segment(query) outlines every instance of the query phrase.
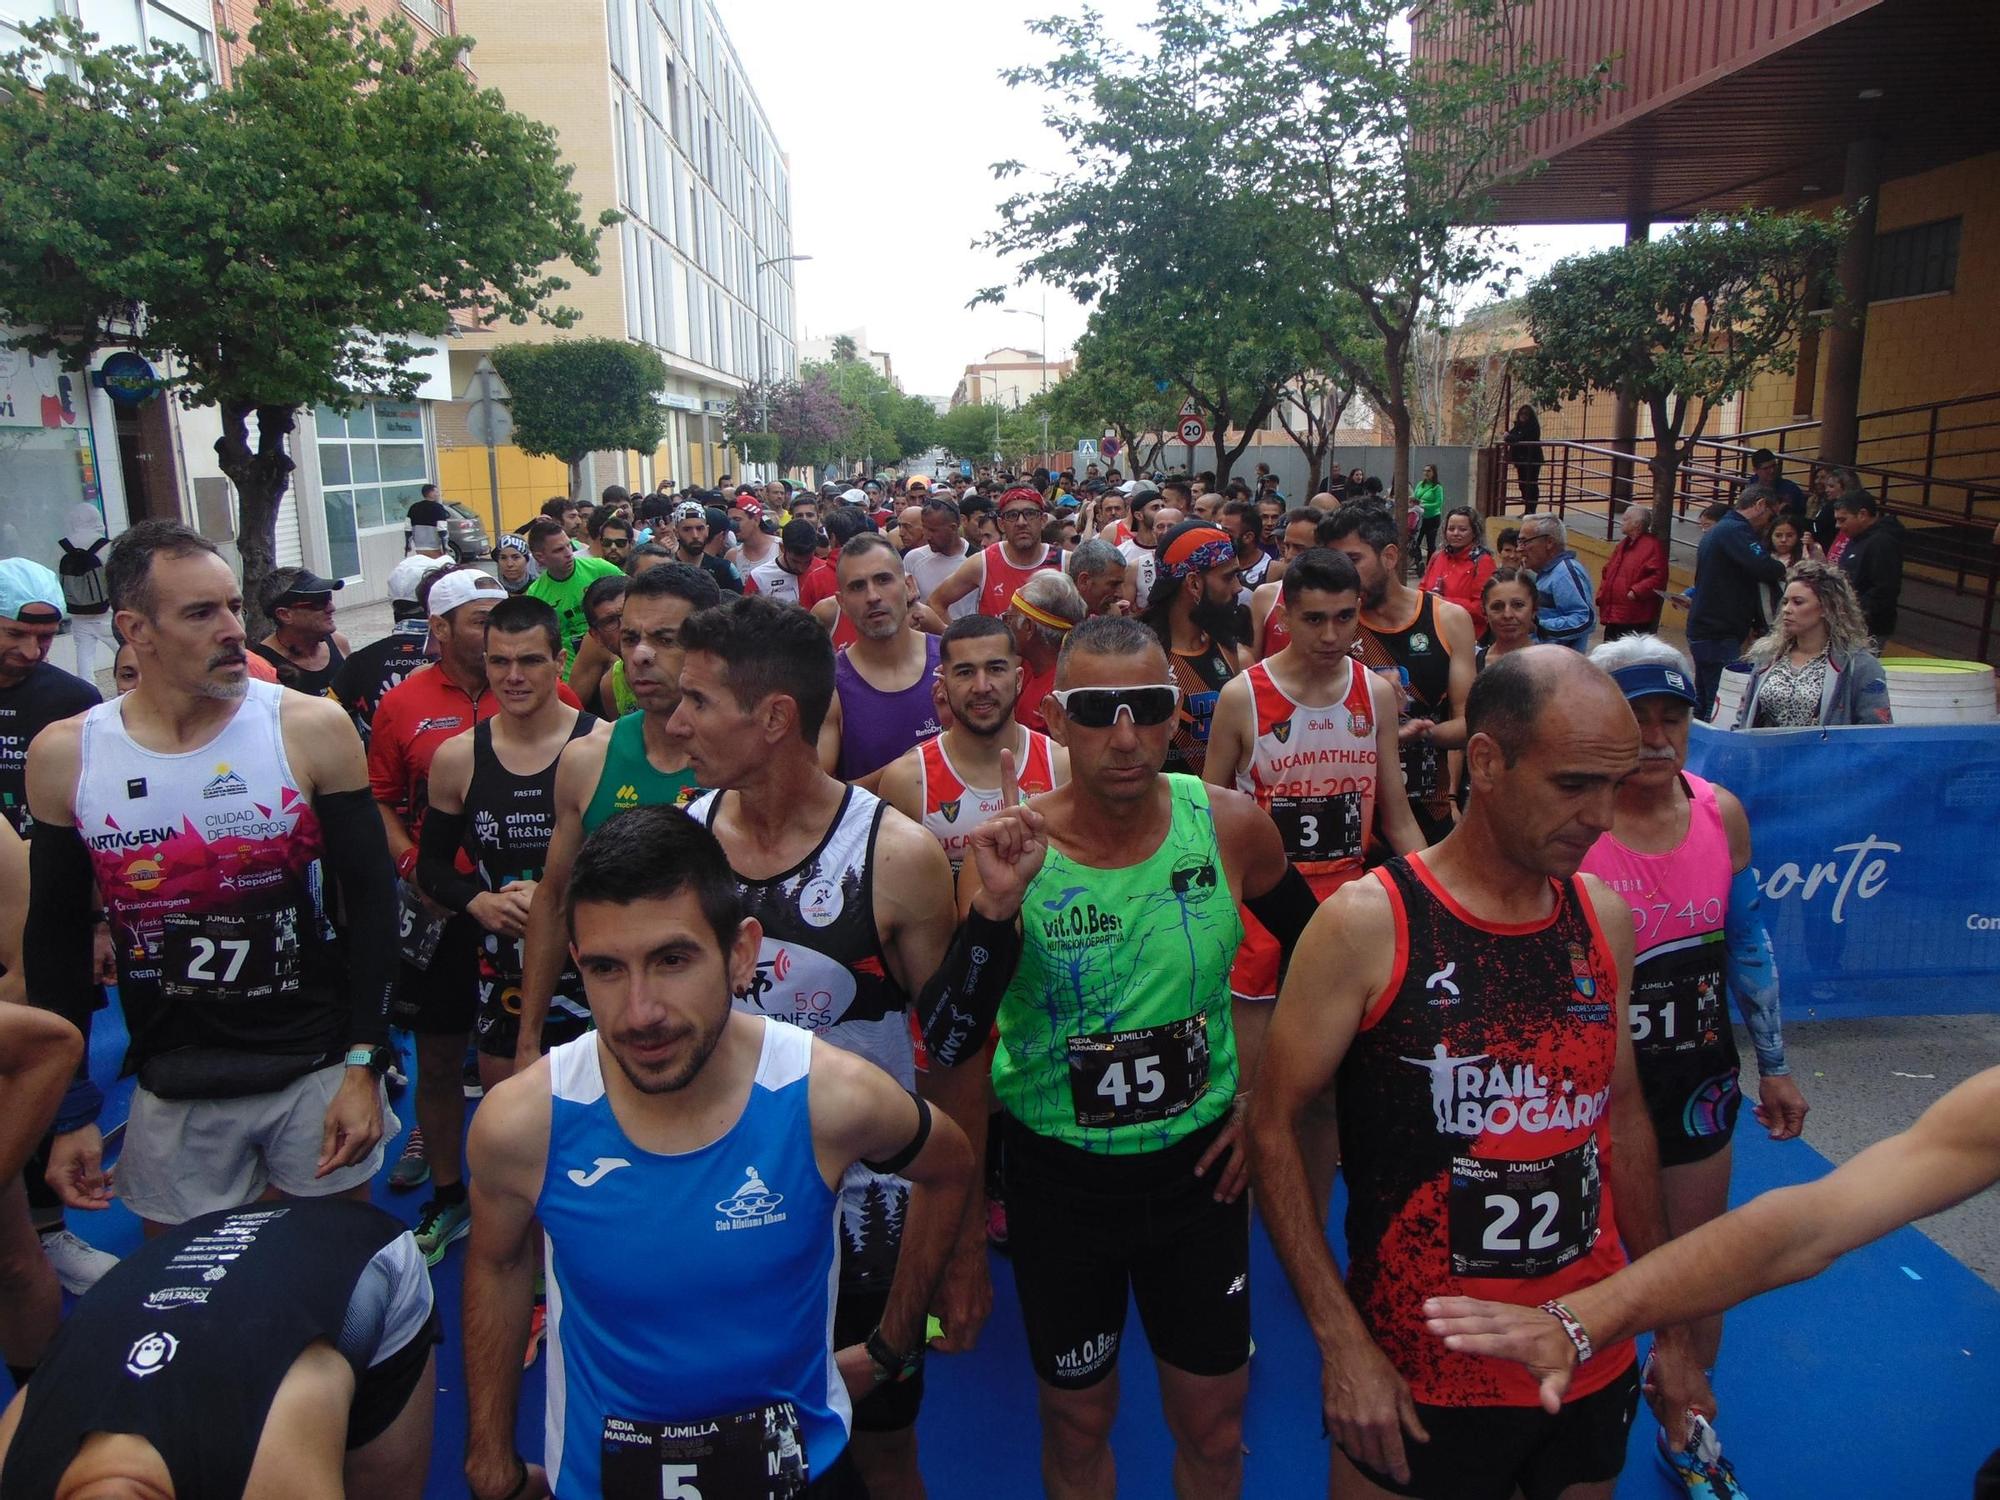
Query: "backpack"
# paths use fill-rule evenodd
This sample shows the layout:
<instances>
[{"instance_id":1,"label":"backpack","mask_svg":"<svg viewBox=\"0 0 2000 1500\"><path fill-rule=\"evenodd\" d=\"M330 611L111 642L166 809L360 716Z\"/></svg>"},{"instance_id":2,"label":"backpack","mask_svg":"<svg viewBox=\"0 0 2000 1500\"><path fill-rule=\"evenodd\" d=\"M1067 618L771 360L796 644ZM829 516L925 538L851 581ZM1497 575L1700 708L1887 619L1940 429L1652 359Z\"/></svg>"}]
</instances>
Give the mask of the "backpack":
<instances>
[{"instance_id":1,"label":"backpack","mask_svg":"<svg viewBox=\"0 0 2000 1500\"><path fill-rule=\"evenodd\" d=\"M108 538L100 537L86 549L77 548L66 538L59 538L63 552L58 571L66 611L72 615L101 615L109 610L107 574L100 553L108 544Z\"/></svg>"}]
</instances>

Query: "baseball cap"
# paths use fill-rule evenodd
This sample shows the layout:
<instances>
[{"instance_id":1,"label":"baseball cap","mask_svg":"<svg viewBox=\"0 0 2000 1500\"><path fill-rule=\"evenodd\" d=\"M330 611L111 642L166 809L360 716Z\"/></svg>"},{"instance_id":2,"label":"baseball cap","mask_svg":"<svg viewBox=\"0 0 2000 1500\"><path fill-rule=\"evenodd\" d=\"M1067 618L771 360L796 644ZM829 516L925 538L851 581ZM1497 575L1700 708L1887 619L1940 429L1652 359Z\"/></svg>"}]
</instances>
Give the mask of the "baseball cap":
<instances>
[{"instance_id":1,"label":"baseball cap","mask_svg":"<svg viewBox=\"0 0 2000 1500\"><path fill-rule=\"evenodd\" d=\"M867 496L861 489L852 488L842 491L838 498L845 504L862 505L867 502Z\"/></svg>"},{"instance_id":2,"label":"baseball cap","mask_svg":"<svg viewBox=\"0 0 2000 1500\"><path fill-rule=\"evenodd\" d=\"M672 520L675 525L690 520L704 520L707 514L705 505L695 500L686 500L677 505L673 511Z\"/></svg>"},{"instance_id":3,"label":"baseball cap","mask_svg":"<svg viewBox=\"0 0 2000 1500\"><path fill-rule=\"evenodd\" d=\"M1645 662L1623 667L1610 673L1628 702L1651 696L1669 696L1698 707L1698 699L1692 678L1680 668L1659 663Z\"/></svg>"},{"instance_id":4,"label":"baseball cap","mask_svg":"<svg viewBox=\"0 0 2000 1500\"><path fill-rule=\"evenodd\" d=\"M263 608L266 612L284 605L287 601L329 594L344 588L344 581L325 579L307 568L279 568L267 576L260 591Z\"/></svg>"},{"instance_id":5,"label":"baseball cap","mask_svg":"<svg viewBox=\"0 0 2000 1500\"><path fill-rule=\"evenodd\" d=\"M483 594L500 598L506 595L505 586L494 576L472 569L461 569L439 579L431 588L428 601L428 612L432 617L447 616L454 610Z\"/></svg>"},{"instance_id":6,"label":"baseball cap","mask_svg":"<svg viewBox=\"0 0 2000 1500\"><path fill-rule=\"evenodd\" d=\"M920 474L910 476L905 482L906 489L921 489L927 491L931 488L931 482L924 476Z\"/></svg>"},{"instance_id":7,"label":"baseball cap","mask_svg":"<svg viewBox=\"0 0 2000 1500\"><path fill-rule=\"evenodd\" d=\"M749 520L756 521L761 520L764 514L764 508L756 499L742 498L733 503L744 513Z\"/></svg>"},{"instance_id":8,"label":"baseball cap","mask_svg":"<svg viewBox=\"0 0 2000 1500\"><path fill-rule=\"evenodd\" d=\"M704 513L711 537L730 528L729 516L726 510L716 506L709 506Z\"/></svg>"},{"instance_id":9,"label":"baseball cap","mask_svg":"<svg viewBox=\"0 0 2000 1500\"><path fill-rule=\"evenodd\" d=\"M397 564L388 576L387 585L389 599L393 603L414 604L418 603L418 586L431 570L455 566L449 559L413 553ZM524 539L510 535L502 539L501 547L515 546L525 554L527 550Z\"/></svg>"},{"instance_id":10,"label":"baseball cap","mask_svg":"<svg viewBox=\"0 0 2000 1500\"><path fill-rule=\"evenodd\" d=\"M0 558L0 617L18 621L23 610L39 606L52 611L60 619L64 614L61 585L57 574L46 566L27 557Z\"/></svg>"}]
</instances>

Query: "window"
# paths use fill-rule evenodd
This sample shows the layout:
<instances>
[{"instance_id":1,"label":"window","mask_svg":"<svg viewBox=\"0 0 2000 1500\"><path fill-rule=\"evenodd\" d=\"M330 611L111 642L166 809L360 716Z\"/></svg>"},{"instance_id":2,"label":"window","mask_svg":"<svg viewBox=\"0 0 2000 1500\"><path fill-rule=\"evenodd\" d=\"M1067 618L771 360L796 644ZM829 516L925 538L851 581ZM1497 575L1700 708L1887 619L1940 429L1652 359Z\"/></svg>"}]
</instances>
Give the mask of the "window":
<instances>
[{"instance_id":1,"label":"window","mask_svg":"<svg viewBox=\"0 0 2000 1500\"><path fill-rule=\"evenodd\" d=\"M1954 218L1878 234L1874 242L1868 300L1880 301L1950 292L1955 288L1962 220Z\"/></svg>"},{"instance_id":2,"label":"window","mask_svg":"<svg viewBox=\"0 0 2000 1500\"><path fill-rule=\"evenodd\" d=\"M343 414L321 405L316 411L317 458L332 562L336 576L359 575L358 533L368 529L404 526L409 505L417 499L430 474L421 404L365 400Z\"/></svg>"}]
</instances>

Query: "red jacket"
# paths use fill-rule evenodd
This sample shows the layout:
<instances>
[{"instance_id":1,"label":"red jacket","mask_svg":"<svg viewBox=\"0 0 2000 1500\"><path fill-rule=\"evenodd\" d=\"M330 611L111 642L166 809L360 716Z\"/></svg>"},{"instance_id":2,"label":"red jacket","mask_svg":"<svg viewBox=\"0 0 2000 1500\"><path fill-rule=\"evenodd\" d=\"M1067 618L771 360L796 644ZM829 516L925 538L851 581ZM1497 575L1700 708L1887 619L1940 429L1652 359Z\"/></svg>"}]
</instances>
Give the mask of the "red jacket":
<instances>
[{"instance_id":1,"label":"red jacket","mask_svg":"<svg viewBox=\"0 0 2000 1500\"><path fill-rule=\"evenodd\" d=\"M1667 587L1669 579L1667 555L1661 540L1649 533L1617 542L1606 562L1595 598L1603 624L1657 627L1665 601L1659 591Z\"/></svg>"},{"instance_id":2,"label":"red jacket","mask_svg":"<svg viewBox=\"0 0 2000 1500\"><path fill-rule=\"evenodd\" d=\"M1481 601L1481 591L1496 569L1497 561L1493 554L1478 546L1470 546L1457 554L1443 547L1433 554L1423 576L1421 590L1436 594L1466 609L1472 616L1476 636L1483 640L1488 631Z\"/></svg>"}]
</instances>

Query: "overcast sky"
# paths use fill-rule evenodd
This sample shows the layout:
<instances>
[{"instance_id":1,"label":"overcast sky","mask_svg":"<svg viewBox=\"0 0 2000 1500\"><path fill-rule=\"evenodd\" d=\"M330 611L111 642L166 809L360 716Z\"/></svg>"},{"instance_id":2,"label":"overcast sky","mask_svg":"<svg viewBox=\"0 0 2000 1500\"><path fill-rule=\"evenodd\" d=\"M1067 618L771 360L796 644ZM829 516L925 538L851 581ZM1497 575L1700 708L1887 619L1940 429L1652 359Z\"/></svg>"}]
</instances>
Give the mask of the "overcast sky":
<instances>
[{"instance_id":1,"label":"overcast sky","mask_svg":"<svg viewBox=\"0 0 2000 1500\"><path fill-rule=\"evenodd\" d=\"M988 168L1009 157L1049 171L1063 165L1061 143L1042 123L1038 96L1009 88L997 77L1002 68L1045 57L1048 44L1025 30L1029 16L1075 12L1076 0L871 0L864 6L826 4L824 0L716 0L726 27L791 166L794 249L815 259L795 267L801 339L865 327L870 346L890 354L905 391L949 396L965 366L999 345L1041 346L1037 319L964 306L983 287L1015 280L1006 261L970 245L991 223L1005 191ZM1528 231L1515 236L1531 268L1564 254L1618 241L1615 226ZM1088 311L1063 292L1049 291L1046 302L1049 351L1064 352L1082 332ZM1151 0L1094 0L1111 24L1127 23L1136 39ZM1039 287L1014 290L1009 304L1037 314L1044 308Z\"/></svg>"}]
</instances>

